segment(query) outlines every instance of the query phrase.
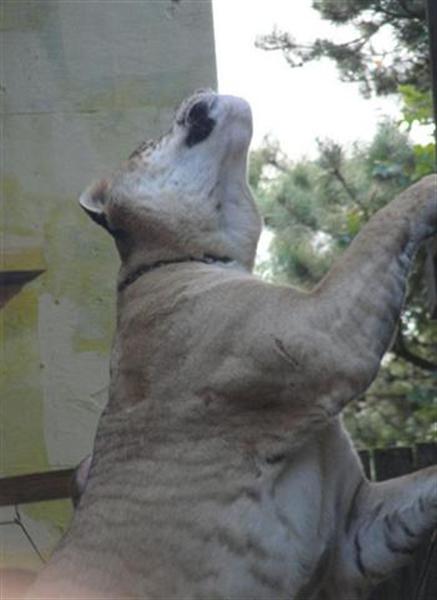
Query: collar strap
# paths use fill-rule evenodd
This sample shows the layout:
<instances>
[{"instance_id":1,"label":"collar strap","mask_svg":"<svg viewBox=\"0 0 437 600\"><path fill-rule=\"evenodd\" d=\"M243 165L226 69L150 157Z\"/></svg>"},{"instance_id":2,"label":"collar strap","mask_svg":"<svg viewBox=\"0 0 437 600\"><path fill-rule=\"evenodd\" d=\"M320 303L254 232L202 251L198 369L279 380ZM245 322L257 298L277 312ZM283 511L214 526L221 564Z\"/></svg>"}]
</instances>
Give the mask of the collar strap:
<instances>
[{"instance_id":1,"label":"collar strap","mask_svg":"<svg viewBox=\"0 0 437 600\"><path fill-rule=\"evenodd\" d=\"M197 262L208 264L220 263L227 264L234 261L232 258L226 257L217 257L210 255L205 255L199 258L189 257L158 261L151 264L142 265L120 282L118 286L118 292L122 292L129 286L139 279L142 275L164 266L182 263Z\"/></svg>"}]
</instances>

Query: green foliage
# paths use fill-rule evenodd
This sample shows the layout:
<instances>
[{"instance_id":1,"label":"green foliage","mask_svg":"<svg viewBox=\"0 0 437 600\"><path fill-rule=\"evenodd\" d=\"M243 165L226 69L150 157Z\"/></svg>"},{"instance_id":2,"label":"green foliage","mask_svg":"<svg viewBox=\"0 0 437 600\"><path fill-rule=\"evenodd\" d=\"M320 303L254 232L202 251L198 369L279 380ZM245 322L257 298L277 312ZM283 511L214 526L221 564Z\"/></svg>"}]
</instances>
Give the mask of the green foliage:
<instances>
[{"instance_id":1,"label":"green foliage","mask_svg":"<svg viewBox=\"0 0 437 600\"><path fill-rule=\"evenodd\" d=\"M251 182L267 226L275 234L271 246L270 271L277 280L310 289L325 275L336 258L340 255L371 216L404 188L423 175L433 171L432 146L415 146L393 121L382 121L370 144L356 144L348 155L340 145L330 140L319 141L319 157L312 161L305 159L292 163L285 159L277 145L268 141L251 155ZM437 440L437 367L427 357L437 356L437 322L430 322L426 307L422 257L412 274L405 312L397 340L384 362L379 376L363 398L351 404L345 411L345 421L357 444L364 447Z\"/></svg>"},{"instance_id":2,"label":"green foliage","mask_svg":"<svg viewBox=\"0 0 437 600\"><path fill-rule=\"evenodd\" d=\"M414 145L413 148L415 163L415 176L418 178L430 173L434 170L434 165L436 164L435 151L435 144L431 143L426 145Z\"/></svg>"},{"instance_id":3,"label":"green foliage","mask_svg":"<svg viewBox=\"0 0 437 600\"><path fill-rule=\"evenodd\" d=\"M310 61L328 58L336 63L341 80L359 82L363 94L367 96L373 93L380 95L397 93L399 85L412 86L418 90L426 92L430 87L430 63L425 8L423 0L313 0L313 6L323 18L338 26L352 26L356 32L347 43L337 43L327 39L317 39L308 44L304 44L295 40L289 33L277 30L258 39L257 45L267 50L281 50L291 67L301 66ZM390 52L380 49L382 37L392 39L392 47Z\"/></svg>"},{"instance_id":4,"label":"green foliage","mask_svg":"<svg viewBox=\"0 0 437 600\"><path fill-rule=\"evenodd\" d=\"M334 62L343 81L359 83L364 96L398 93L402 102L401 123L382 120L372 142L366 145L357 143L349 155L333 140L318 140L319 156L315 161L302 160L290 165L277 146L268 141L252 155L254 174L251 181L268 226L274 233L271 249L270 276L309 289L319 281L372 215L407 186L435 169L435 144L420 145L411 143L408 134L413 125L430 125L433 117L428 36L424 0L313 0L313 7L327 20L339 27L355 28L355 33L345 44L326 39L316 39L306 45L298 42L287 32L276 30L258 40L256 45L267 50L281 50L292 68L326 57ZM345 421L357 444L368 447L437 440L437 323L429 320L424 283L423 252L411 275L405 311L393 347L384 360L378 377L365 395L345 409ZM399 130L400 123L407 132Z\"/></svg>"},{"instance_id":5,"label":"green foliage","mask_svg":"<svg viewBox=\"0 0 437 600\"><path fill-rule=\"evenodd\" d=\"M402 114L404 122L410 126L416 122L420 124L425 125L432 123L433 115L433 103L431 90L429 89L425 91L418 89L412 85L400 85L398 91L401 96L403 103Z\"/></svg>"}]
</instances>

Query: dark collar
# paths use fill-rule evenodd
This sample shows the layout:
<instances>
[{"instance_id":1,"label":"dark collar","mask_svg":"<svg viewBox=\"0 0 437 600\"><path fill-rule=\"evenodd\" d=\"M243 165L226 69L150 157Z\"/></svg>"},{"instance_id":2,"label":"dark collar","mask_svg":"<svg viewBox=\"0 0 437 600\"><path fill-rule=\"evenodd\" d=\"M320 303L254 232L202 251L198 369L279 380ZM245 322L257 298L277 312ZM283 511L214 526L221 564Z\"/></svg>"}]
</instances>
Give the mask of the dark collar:
<instances>
[{"instance_id":1,"label":"dark collar","mask_svg":"<svg viewBox=\"0 0 437 600\"><path fill-rule=\"evenodd\" d=\"M129 286L132 284L144 274L164 266L181 263L200 262L206 264L222 263L227 264L234 261L232 258L226 257L217 257L210 255L205 255L202 257L197 258L193 257L175 258L176 259L158 261L154 263L140 266L136 270L121 281L118 286L118 292L122 292Z\"/></svg>"}]
</instances>

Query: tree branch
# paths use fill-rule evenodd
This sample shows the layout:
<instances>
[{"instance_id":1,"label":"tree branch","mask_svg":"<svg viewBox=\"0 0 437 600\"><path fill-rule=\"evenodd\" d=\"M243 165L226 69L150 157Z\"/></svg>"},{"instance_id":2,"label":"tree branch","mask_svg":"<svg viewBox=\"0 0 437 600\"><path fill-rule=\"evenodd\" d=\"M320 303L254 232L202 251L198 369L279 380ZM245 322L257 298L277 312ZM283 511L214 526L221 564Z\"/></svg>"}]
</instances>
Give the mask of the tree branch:
<instances>
[{"instance_id":1,"label":"tree branch","mask_svg":"<svg viewBox=\"0 0 437 600\"><path fill-rule=\"evenodd\" d=\"M405 343L405 340L402 333L399 328L392 350L397 356L405 360L411 364L426 371L431 372L437 372L437 364L434 363L417 355L408 349Z\"/></svg>"},{"instance_id":2,"label":"tree branch","mask_svg":"<svg viewBox=\"0 0 437 600\"><path fill-rule=\"evenodd\" d=\"M368 219L369 217L368 210L358 198L356 193L354 189L349 185L338 167L333 167L335 168L331 168L331 172L341 185L353 203L362 211L365 218Z\"/></svg>"}]
</instances>

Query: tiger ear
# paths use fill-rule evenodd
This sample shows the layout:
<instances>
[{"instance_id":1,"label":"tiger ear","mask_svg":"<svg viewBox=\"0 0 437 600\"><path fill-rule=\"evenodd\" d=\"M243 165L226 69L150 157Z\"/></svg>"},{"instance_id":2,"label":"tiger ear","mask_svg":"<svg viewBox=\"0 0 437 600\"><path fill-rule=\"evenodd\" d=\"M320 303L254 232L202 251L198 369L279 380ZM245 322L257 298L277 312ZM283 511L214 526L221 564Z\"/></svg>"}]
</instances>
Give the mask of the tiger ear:
<instances>
[{"instance_id":1,"label":"tiger ear","mask_svg":"<svg viewBox=\"0 0 437 600\"><path fill-rule=\"evenodd\" d=\"M105 212L107 198L108 184L107 180L104 179L93 184L82 193L79 199L79 203L80 205L94 221L106 229L109 230Z\"/></svg>"}]
</instances>

